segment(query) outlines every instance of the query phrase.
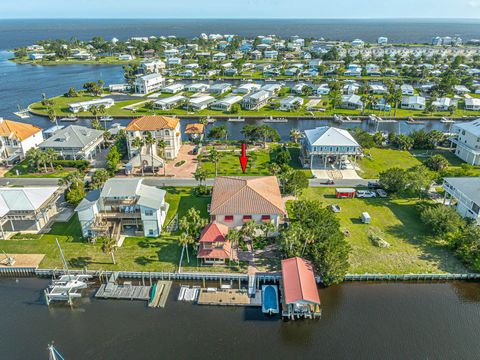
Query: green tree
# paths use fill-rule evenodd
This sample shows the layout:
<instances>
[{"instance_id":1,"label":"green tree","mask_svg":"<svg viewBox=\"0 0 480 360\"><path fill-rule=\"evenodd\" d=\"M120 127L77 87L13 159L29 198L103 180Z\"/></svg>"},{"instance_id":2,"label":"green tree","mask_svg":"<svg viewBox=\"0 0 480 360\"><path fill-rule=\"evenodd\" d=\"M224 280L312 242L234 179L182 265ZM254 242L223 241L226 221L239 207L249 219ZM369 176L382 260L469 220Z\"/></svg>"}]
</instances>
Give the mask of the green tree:
<instances>
[{"instance_id":1,"label":"green tree","mask_svg":"<svg viewBox=\"0 0 480 360\"><path fill-rule=\"evenodd\" d=\"M49 107L47 111L47 115L48 115L50 121L56 125L58 129L58 125L57 118L55 110L51 107Z\"/></svg>"},{"instance_id":2,"label":"green tree","mask_svg":"<svg viewBox=\"0 0 480 360\"><path fill-rule=\"evenodd\" d=\"M456 252L461 258L472 270L476 271L480 271L480 228L477 224L473 223L469 223L463 230L456 240L455 247L456 245Z\"/></svg>"},{"instance_id":3,"label":"green tree","mask_svg":"<svg viewBox=\"0 0 480 360\"><path fill-rule=\"evenodd\" d=\"M140 162L141 172L142 176L144 176L144 167L142 150L144 145L144 141L139 137L137 137L133 139L132 144L131 144L133 148L137 149L139 157Z\"/></svg>"},{"instance_id":4,"label":"green tree","mask_svg":"<svg viewBox=\"0 0 480 360\"><path fill-rule=\"evenodd\" d=\"M120 162L121 156L118 150L117 146L112 146L109 152L106 157L106 163L107 161L106 167L110 174L114 174L116 172L118 165Z\"/></svg>"},{"instance_id":5,"label":"green tree","mask_svg":"<svg viewBox=\"0 0 480 360\"><path fill-rule=\"evenodd\" d=\"M210 162L214 163L215 171L215 177L218 176L218 163L220 160L220 154L215 148L211 148L208 153L207 157Z\"/></svg>"},{"instance_id":6,"label":"green tree","mask_svg":"<svg viewBox=\"0 0 480 360\"><path fill-rule=\"evenodd\" d=\"M102 243L101 248L103 253L108 254L111 256L112 262L115 266L116 262L115 257L115 252L117 248L117 243L115 239L109 236L105 237L100 237L99 239Z\"/></svg>"},{"instance_id":7,"label":"green tree","mask_svg":"<svg viewBox=\"0 0 480 360\"><path fill-rule=\"evenodd\" d=\"M198 181L200 187L206 180L208 175L208 171L204 168L202 167L198 167L195 172L194 175L195 180Z\"/></svg>"},{"instance_id":8,"label":"green tree","mask_svg":"<svg viewBox=\"0 0 480 360\"><path fill-rule=\"evenodd\" d=\"M97 169L93 174L90 186L92 189L96 189L101 188L110 177L110 176L109 172L105 169Z\"/></svg>"},{"instance_id":9,"label":"green tree","mask_svg":"<svg viewBox=\"0 0 480 360\"><path fill-rule=\"evenodd\" d=\"M397 167L393 167L384 171L379 174L379 183L386 191L394 193L403 191L405 189L407 182L407 175L405 170Z\"/></svg>"},{"instance_id":10,"label":"green tree","mask_svg":"<svg viewBox=\"0 0 480 360\"><path fill-rule=\"evenodd\" d=\"M425 161L425 166L427 166L430 170L435 171L440 171L445 169L449 166L449 162L443 155L437 154L432 156Z\"/></svg>"},{"instance_id":11,"label":"green tree","mask_svg":"<svg viewBox=\"0 0 480 360\"><path fill-rule=\"evenodd\" d=\"M150 148L151 162L151 169L153 177L155 175L154 158L154 145L156 145L157 141L153 136L151 132L147 132L147 134L144 140L144 144L148 147Z\"/></svg>"},{"instance_id":12,"label":"green tree","mask_svg":"<svg viewBox=\"0 0 480 360\"><path fill-rule=\"evenodd\" d=\"M210 130L208 134L208 137L212 139L222 139L226 141L228 137L228 130L226 125L221 125L219 126L213 126Z\"/></svg>"},{"instance_id":13,"label":"green tree","mask_svg":"<svg viewBox=\"0 0 480 360\"><path fill-rule=\"evenodd\" d=\"M57 160L59 155L58 154L53 148L48 148L45 153L45 161L49 163L51 168L52 172L55 170L54 167L53 163Z\"/></svg>"},{"instance_id":14,"label":"green tree","mask_svg":"<svg viewBox=\"0 0 480 360\"><path fill-rule=\"evenodd\" d=\"M461 228L465 224L463 220L453 207L445 206L440 204L425 206L420 212L420 219L433 234L437 236L445 236L449 234L457 233Z\"/></svg>"},{"instance_id":15,"label":"green tree","mask_svg":"<svg viewBox=\"0 0 480 360\"><path fill-rule=\"evenodd\" d=\"M291 129L289 134L290 138L294 143L298 143L299 139L301 139L302 135L302 133L297 129Z\"/></svg>"}]
</instances>

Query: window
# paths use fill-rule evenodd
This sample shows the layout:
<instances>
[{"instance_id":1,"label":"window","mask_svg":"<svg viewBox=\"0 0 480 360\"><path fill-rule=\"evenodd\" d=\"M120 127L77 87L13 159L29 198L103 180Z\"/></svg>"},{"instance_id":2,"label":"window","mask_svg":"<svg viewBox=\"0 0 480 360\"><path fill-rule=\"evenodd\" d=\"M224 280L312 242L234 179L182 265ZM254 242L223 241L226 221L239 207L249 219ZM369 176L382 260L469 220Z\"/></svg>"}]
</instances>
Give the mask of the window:
<instances>
[{"instance_id":1,"label":"window","mask_svg":"<svg viewBox=\"0 0 480 360\"><path fill-rule=\"evenodd\" d=\"M224 221L227 222L233 222L233 215L227 215L224 217Z\"/></svg>"},{"instance_id":2,"label":"window","mask_svg":"<svg viewBox=\"0 0 480 360\"><path fill-rule=\"evenodd\" d=\"M170 135L170 131L166 129L164 132L165 136L169 136Z\"/></svg>"},{"instance_id":3,"label":"window","mask_svg":"<svg viewBox=\"0 0 480 360\"><path fill-rule=\"evenodd\" d=\"M154 235L154 230L153 229L149 229L149 235Z\"/></svg>"},{"instance_id":4,"label":"window","mask_svg":"<svg viewBox=\"0 0 480 360\"><path fill-rule=\"evenodd\" d=\"M145 210L145 215L148 216L153 216L153 210Z\"/></svg>"},{"instance_id":5,"label":"window","mask_svg":"<svg viewBox=\"0 0 480 360\"><path fill-rule=\"evenodd\" d=\"M261 218L261 220L265 222L269 222L271 219L270 215L262 215Z\"/></svg>"},{"instance_id":6,"label":"window","mask_svg":"<svg viewBox=\"0 0 480 360\"><path fill-rule=\"evenodd\" d=\"M250 215L244 215L243 218L243 222L247 222L252 220L252 216Z\"/></svg>"}]
</instances>

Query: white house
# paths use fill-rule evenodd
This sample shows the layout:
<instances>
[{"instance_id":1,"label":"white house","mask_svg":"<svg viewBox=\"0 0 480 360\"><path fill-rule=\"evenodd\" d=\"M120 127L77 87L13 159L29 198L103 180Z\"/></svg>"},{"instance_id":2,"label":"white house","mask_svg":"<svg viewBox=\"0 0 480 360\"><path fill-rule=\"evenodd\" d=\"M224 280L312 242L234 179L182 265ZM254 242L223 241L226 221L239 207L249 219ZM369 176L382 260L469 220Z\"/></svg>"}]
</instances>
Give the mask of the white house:
<instances>
[{"instance_id":1,"label":"white house","mask_svg":"<svg viewBox=\"0 0 480 360\"><path fill-rule=\"evenodd\" d=\"M328 168L330 164L341 168L343 164L347 163L348 157L356 161L357 156L361 154L361 148L359 144L347 130L324 126L304 131L305 136L302 140L302 148L301 157L304 167L313 168Z\"/></svg>"},{"instance_id":2,"label":"white house","mask_svg":"<svg viewBox=\"0 0 480 360\"><path fill-rule=\"evenodd\" d=\"M478 225L480 222L480 177L462 177L458 178L444 178L443 187L445 191L443 203L445 206L448 200L448 206L455 206L456 210L462 217L467 218L474 219Z\"/></svg>"},{"instance_id":3,"label":"white house","mask_svg":"<svg viewBox=\"0 0 480 360\"><path fill-rule=\"evenodd\" d=\"M159 73L160 73L164 70L166 65L165 64L162 60L158 59L154 59L150 60L146 60L140 63L140 67L143 71L144 74Z\"/></svg>"},{"instance_id":4,"label":"white house","mask_svg":"<svg viewBox=\"0 0 480 360\"><path fill-rule=\"evenodd\" d=\"M72 103L68 104L70 112L76 113L84 111L88 111L90 108L103 106L108 109L108 108L112 107L115 103L114 99L108 98L100 98L102 99L98 99L87 101Z\"/></svg>"},{"instance_id":5,"label":"white house","mask_svg":"<svg viewBox=\"0 0 480 360\"><path fill-rule=\"evenodd\" d=\"M166 110L171 109L178 105L181 102L187 99L187 98L181 95L176 95L171 97L161 98L161 99L154 102L154 107L157 109Z\"/></svg>"},{"instance_id":6,"label":"white house","mask_svg":"<svg viewBox=\"0 0 480 360\"><path fill-rule=\"evenodd\" d=\"M57 130L53 135L38 145L40 150L45 151L48 149L53 149L63 159L75 160L79 159L92 160L98 152L99 152L104 141L104 133L103 131L76 125L70 125L70 126Z\"/></svg>"},{"instance_id":7,"label":"white house","mask_svg":"<svg viewBox=\"0 0 480 360\"><path fill-rule=\"evenodd\" d=\"M196 93L199 92L203 92L207 91L210 87L210 85L201 83L194 83L186 86L186 90L190 92Z\"/></svg>"},{"instance_id":8,"label":"white house","mask_svg":"<svg viewBox=\"0 0 480 360\"><path fill-rule=\"evenodd\" d=\"M316 94L320 96L323 95L328 95L330 92L330 87L329 89L328 84L321 84L315 91Z\"/></svg>"},{"instance_id":9,"label":"white house","mask_svg":"<svg viewBox=\"0 0 480 360\"><path fill-rule=\"evenodd\" d=\"M361 97L357 95L353 94L349 95L342 95L342 101L340 107L346 109L350 109L354 110L361 109L363 108L364 104L361 100Z\"/></svg>"},{"instance_id":10,"label":"white house","mask_svg":"<svg viewBox=\"0 0 480 360\"><path fill-rule=\"evenodd\" d=\"M176 83L169 85L161 89L162 93L175 94L180 92L184 90L185 86L184 84L179 83Z\"/></svg>"},{"instance_id":11,"label":"white house","mask_svg":"<svg viewBox=\"0 0 480 360\"><path fill-rule=\"evenodd\" d=\"M279 110L286 111L291 111L301 107L303 104L304 100L300 97L289 96L280 100L280 105Z\"/></svg>"},{"instance_id":12,"label":"white house","mask_svg":"<svg viewBox=\"0 0 480 360\"><path fill-rule=\"evenodd\" d=\"M131 235L140 235L148 237L159 237L170 205L165 200L166 192L161 189L143 184L143 179L117 178L110 178L104 185L102 190L97 189L89 193L80 203L75 210L78 215L82 231L83 237L95 237L103 235L111 236L118 240L119 236L126 233L131 229L135 232Z\"/></svg>"},{"instance_id":13,"label":"white house","mask_svg":"<svg viewBox=\"0 0 480 360\"><path fill-rule=\"evenodd\" d=\"M220 52L215 54L212 56L213 61L225 61L227 58L227 54L223 53L224 52Z\"/></svg>"},{"instance_id":14,"label":"white house","mask_svg":"<svg viewBox=\"0 0 480 360\"><path fill-rule=\"evenodd\" d=\"M424 97L418 96L406 96L402 97L401 107L402 109L415 110L425 110L426 106L426 100Z\"/></svg>"},{"instance_id":15,"label":"white house","mask_svg":"<svg viewBox=\"0 0 480 360\"><path fill-rule=\"evenodd\" d=\"M134 59L134 57L132 55L128 54L121 54L118 56L118 60L123 61L130 61Z\"/></svg>"},{"instance_id":16,"label":"white house","mask_svg":"<svg viewBox=\"0 0 480 360\"><path fill-rule=\"evenodd\" d=\"M233 105L240 102L243 98L242 96L230 95L211 104L210 108L214 110L225 111L229 111Z\"/></svg>"},{"instance_id":17,"label":"white house","mask_svg":"<svg viewBox=\"0 0 480 360\"><path fill-rule=\"evenodd\" d=\"M378 44L380 45L384 45L388 44L388 38L386 37L379 37L377 41Z\"/></svg>"},{"instance_id":18,"label":"white house","mask_svg":"<svg viewBox=\"0 0 480 360\"><path fill-rule=\"evenodd\" d=\"M243 98L242 103L242 107L247 110L257 110L265 106L268 102L272 95L272 93L268 91L262 90L260 90Z\"/></svg>"},{"instance_id":19,"label":"white house","mask_svg":"<svg viewBox=\"0 0 480 360\"><path fill-rule=\"evenodd\" d=\"M264 53L264 57L267 59L276 59L278 56L279 52L276 50L265 50Z\"/></svg>"},{"instance_id":20,"label":"white house","mask_svg":"<svg viewBox=\"0 0 480 360\"><path fill-rule=\"evenodd\" d=\"M14 161L24 158L27 151L38 146L38 145L44 141L42 129L36 126L4 119L0 117L0 163L4 162L8 164Z\"/></svg>"},{"instance_id":21,"label":"white house","mask_svg":"<svg viewBox=\"0 0 480 360\"><path fill-rule=\"evenodd\" d=\"M414 90L413 86L408 84L403 84L405 85L401 85L400 90L401 88L402 95L411 96L415 95L414 94Z\"/></svg>"},{"instance_id":22,"label":"white house","mask_svg":"<svg viewBox=\"0 0 480 360\"><path fill-rule=\"evenodd\" d=\"M448 111L450 106L453 105L452 99L447 97L441 97L443 98L438 98L438 99L432 102L432 105L436 107L439 111Z\"/></svg>"},{"instance_id":23,"label":"white house","mask_svg":"<svg viewBox=\"0 0 480 360\"><path fill-rule=\"evenodd\" d=\"M473 121L464 123L455 124L452 129L457 135L451 138L452 143L456 145L455 153L459 158L472 165L480 165L480 119L478 119Z\"/></svg>"},{"instance_id":24,"label":"white house","mask_svg":"<svg viewBox=\"0 0 480 360\"><path fill-rule=\"evenodd\" d=\"M213 97L208 95L204 95L204 96L193 97L189 99L187 106L187 108L196 111L198 111L206 109L209 105L216 101L217 100Z\"/></svg>"},{"instance_id":25,"label":"white house","mask_svg":"<svg viewBox=\"0 0 480 360\"><path fill-rule=\"evenodd\" d=\"M465 110L472 111L479 111L480 109L480 99L478 98L469 98L465 99Z\"/></svg>"},{"instance_id":26,"label":"white house","mask_svg":"<svg viewBox=\"0 0 480 360\"><path fill-rule=\"evenodd\" d=\"M182 59L180 58L173 57L171 58L167 58L167 65L170 66L174 66L181 65L182 63Z\"/></svg>"},{"instance_id":27,"label":"white house","mask_svg":"<svg viewBox=\"0 0 480 360\"><path fill-rule=\"evenodd\" d=\"M165 85L165 80L162 75L154 73L152 74L146 75L136 78L134 84L136 94L137 93L144 94L148 94L159 90Z\"/></svg>"},{"instance_id":28,"label":"white house","mask_svg":"<svg viewBox=\"0 0 480 360\"><path fill-rule=\"evenodd\" d=\"M248 94L252 92L257 91L261 88L261 85L254 83L246 83L241 85L232 91L234 92L232 93L239 94L244 94L242 95Z\"/></svg>"},{"instance_id":29,"label":"white house","mask_svg":"<svg viewBox=\"0 0 480 360\"><path fill-rule=\"evenodd\" d=\"M209 92L213 94L220 95L224 94L231 90L232 86L230 83L217 83L219 84L215 84L210 87Z\"/></svg>"}]
</instances>

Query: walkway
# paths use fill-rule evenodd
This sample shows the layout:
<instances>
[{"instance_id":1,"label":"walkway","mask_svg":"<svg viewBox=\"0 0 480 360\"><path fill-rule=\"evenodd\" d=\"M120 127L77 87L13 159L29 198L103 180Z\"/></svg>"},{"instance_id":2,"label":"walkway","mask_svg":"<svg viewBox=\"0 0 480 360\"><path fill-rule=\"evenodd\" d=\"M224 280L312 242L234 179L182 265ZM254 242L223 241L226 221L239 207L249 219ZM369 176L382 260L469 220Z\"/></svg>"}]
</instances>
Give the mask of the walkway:
<instances>
[{"instance_id":1,"label":"walkway","mask_svg":"<svg viewBox=\"0 0 480 360\"><path fill-rule=\"evenodd\" d=\"M197 155L193 155L194 145L183 144L181 147L177 156L174 160L170 160L166 165L166 172L167 176L171 176L175 178L184 178L193 179L193 174L196 170L198 165ZM175 165L182 161L185 161L185 163L177 167ZM162 170L159 171L162 173Z\"/></svg>"}]
</instances>

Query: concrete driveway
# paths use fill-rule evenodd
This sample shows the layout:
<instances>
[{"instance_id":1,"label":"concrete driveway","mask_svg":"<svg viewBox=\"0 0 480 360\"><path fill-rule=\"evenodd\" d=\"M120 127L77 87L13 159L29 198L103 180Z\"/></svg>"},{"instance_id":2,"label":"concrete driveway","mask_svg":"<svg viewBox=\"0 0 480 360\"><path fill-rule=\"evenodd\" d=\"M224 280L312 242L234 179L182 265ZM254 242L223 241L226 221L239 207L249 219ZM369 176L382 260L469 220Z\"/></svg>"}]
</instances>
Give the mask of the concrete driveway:
<instances>
[{"instance_id":1,"label":"concrete driveway","mask_svg":"<svg viewBox=\"0 0 480 360\"><path fill-rule=\"evenodd\" d=\"M198 165L197 155L193 155L192 153L194 145L182 145L177 156L174 160L170 160L166 165L166 176L172 176L176 178L194 178L193 174L196 170ZM177 167L174 165L184 161L186 162ZM162 172L160 169L160 173Z\"/></svg>"}]
</instances>

